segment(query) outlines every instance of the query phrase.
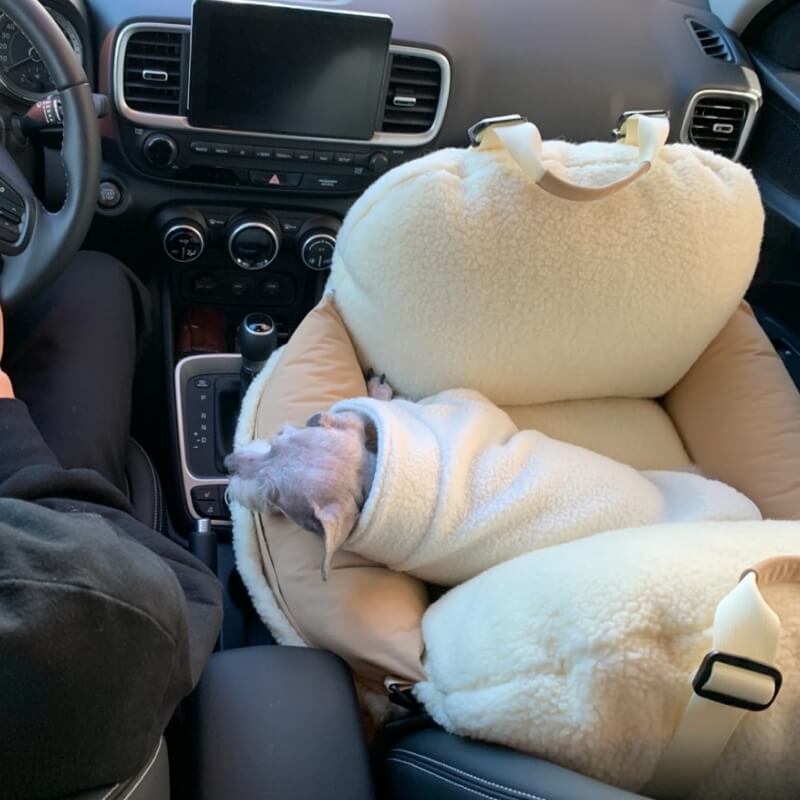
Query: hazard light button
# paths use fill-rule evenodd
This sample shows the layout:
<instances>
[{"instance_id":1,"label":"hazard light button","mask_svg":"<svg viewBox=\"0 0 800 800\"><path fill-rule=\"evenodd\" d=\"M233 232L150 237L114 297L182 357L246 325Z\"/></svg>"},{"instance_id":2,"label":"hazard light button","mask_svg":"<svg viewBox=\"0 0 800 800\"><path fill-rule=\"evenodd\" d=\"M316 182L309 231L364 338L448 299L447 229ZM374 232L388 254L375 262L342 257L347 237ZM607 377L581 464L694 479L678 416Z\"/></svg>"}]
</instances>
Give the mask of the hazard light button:
<instances>
[{"instance_id":1,"label":"hazard light button","mask_svg":"<svg viewBox=\"0 0 800 800\"><path fill-rule=\"evenodd\" d=\"M259 171L250 171L250 183L257 186L272 188L295 187L299 186L303 177L303 173L285 172Z\"/></svg>"}]
</instances>

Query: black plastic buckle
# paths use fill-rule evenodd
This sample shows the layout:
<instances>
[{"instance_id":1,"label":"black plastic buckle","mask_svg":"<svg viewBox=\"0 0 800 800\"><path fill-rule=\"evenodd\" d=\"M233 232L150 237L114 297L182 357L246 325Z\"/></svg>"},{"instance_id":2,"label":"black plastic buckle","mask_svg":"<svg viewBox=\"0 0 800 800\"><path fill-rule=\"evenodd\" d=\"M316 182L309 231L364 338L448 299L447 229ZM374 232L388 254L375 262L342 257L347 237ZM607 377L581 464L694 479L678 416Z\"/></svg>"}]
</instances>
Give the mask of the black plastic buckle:
<instances>
[{"instance_id":1,"label":"black plastic buckle","mask_svg":"<svg viewBox=\"0 0 800 800\"><path fill-rule=\"evenodd\" d=\"M479 121L468 129L468 135L471 147L479 146L482 133L487 129L495 125L499 125L522 122L528 122L527 118L521 115L515 114L510 115L485 118Z\"/></svg>"},{"instance_id":2,"label":"black plastic buckle","mask_svg":"<svg viewBox=\"0 0 800 800\"><path fill-rule=\"evenodd\" d=\"M410 686L396 683L392 683L387 686L390 701L395 704L409 711L415 712L423 709L422 705L413 694Z\"/></svg>"},{"instance_id":3,"label":"black plastic buckle","mask_svg":"<svg viewBox=\"0 0 800 800\"><path fill-rule=\"evenodd\" d=\"M717 651L711 651L704 658L692 682L694 692L700 697L729 706L740 708L752 711L763 711L770 707L777 697L782 684L782 675L778 669L754 660ZM737 668L768 676L774 680L774 692L772 698L765 704L756 703L723 693L710 690L704 688L711 677L713 668L716 663L728 664Z\"/></svg>"}]
</instances>

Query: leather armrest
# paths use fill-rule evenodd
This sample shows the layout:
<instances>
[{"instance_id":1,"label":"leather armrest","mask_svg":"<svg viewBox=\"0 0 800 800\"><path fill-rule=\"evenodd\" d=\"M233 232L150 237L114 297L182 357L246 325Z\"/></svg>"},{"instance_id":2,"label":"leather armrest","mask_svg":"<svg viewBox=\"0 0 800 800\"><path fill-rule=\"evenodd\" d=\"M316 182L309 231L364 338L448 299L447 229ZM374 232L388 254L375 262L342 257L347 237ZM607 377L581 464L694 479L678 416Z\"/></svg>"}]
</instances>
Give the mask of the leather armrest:
<instances>
[{"instance_id":1,"label":"leather armrest","mask_svg":"<svg viewBox=\"0 0 800 800\"><path fill-rule=\"evenodd\" d=\"M369 760L350 670L333 654L306 648L266 646L224 651L213 656L196 692L191 717L196 788L193 796L205 800L224 800L252 798L291 800L341 800L370 800L374 797Z\"/></svg>"},{"instance_id":2,"label":"leather armrest","mask_svg":"<svg viewBox=\"0 0 800 800\"><path fill-rule=\"evenodd\" d=\"M519 752L454 736L437 729L419 732L400 740L390 753L387 763L388 797L395 800L474 800L481 798L488 800L606 800L641 800L642 796L609 786L574 772Z\"/></svg>"}]
</instances>

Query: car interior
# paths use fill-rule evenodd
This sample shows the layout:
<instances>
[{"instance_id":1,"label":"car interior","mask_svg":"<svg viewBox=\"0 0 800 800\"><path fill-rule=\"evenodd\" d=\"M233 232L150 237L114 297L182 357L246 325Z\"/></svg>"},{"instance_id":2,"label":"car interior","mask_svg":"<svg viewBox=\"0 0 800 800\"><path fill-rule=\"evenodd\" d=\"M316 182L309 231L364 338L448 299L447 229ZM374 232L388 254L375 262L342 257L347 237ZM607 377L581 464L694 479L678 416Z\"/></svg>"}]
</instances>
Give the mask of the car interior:
<instances>
[{"instance_id":1,"label":"car interior","mask_svg":"<svg viewBox=\"0 0 800 800\"><path fill-rule=\"evenodd\" d=\"M800 5L796 0L296 0L285 5L246 0L0 0L0 302L10 314L57 274L78 249L100 251L120 259L148 286L154 310L148 345L138 365L127 477L138 519L191 551L216 573L224 588L224 620L217 647L198 689L178 710L158 749L139 773L114 786L85 786L84 800L167 800L171 798L501 798L521 800L621 799L638 796L517 751L457 737L436 726L401 685L390 689L391 721L367 730L346 664L325 650L279 646L258 615L235 564L225 458L232 451L242 396L256 375L323 297L342 221L353 203L384 173L438 149L468 146L468 129L482 119L517 113L535 122L545 139L607 141L632 112L669 115L672 141L695 144L752 169L766 210L766 228L758 267L746 299L797 387L800 382ZM344 71L326 69L347 48L359 54ZM87 302L104 304L87 285Z\"/></svg>"}]
</instances>

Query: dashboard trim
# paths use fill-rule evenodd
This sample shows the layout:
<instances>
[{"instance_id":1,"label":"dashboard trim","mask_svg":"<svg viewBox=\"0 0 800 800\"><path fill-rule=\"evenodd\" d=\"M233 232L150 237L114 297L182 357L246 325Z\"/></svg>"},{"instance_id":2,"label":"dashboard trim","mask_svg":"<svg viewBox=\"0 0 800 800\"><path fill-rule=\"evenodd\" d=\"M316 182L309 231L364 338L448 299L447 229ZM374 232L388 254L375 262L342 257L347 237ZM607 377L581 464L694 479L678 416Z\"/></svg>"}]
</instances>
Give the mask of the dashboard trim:
<instances>
[{"instance_id":1,"label":"dashboard trim","mask_svg":"<svg viewBox=\"0 0 800 800\"><path fill-rule=\"evenodd\" d=\"M194 474L189 467L185 439L184 387L190 380L206 371L223 374L238 375L241 368L241 355L233 353L218 353L187 356L178 362L174 371L174 388L176 404L179 452L183 493L187 509L191 518L195 520L202 518L193 507L192 490L197 487L229 484L229 478L224 475L213 477L201 477ZM230 520L213 520L214 526L231 526Z\"/></svg>"},{"instance_id":2,"label":"dashboard trim","mask_svg":"<svg viewBox=\"0 0 800 800\"><path fill-rule=\"evenodd\" d=\"M357 140L277 134L220 128L191 127L187 117L141 112L130 108L124 98L124 60L128 42L133 34L142 31L158 31L175 32L191 35L191 26L186 24L147 22L137 22L125 26L119 33L115 47L113 66L113 85L115 105L119 113L131 123L146 128L182 131L189 133L222 134L253 137L268 140L284 140L358 146L411 148L425 146L435 139L441 131L449 100L451 83L451 69L449 60L442 53L422 47L390 44L390 53L396 55L407 55L423 57L436 62L441 69L441 88L439 101L432 126L426 132L417 134L393 134L376 132L370 140Z\"/></svg>"},{"instance_id":3,"label":"dashboard trim","mask_svg":"<svg viewBox=\"0 0 800 800\"><path fill-rule=\"evenodd\" d=\"M738 90L706 88L695 92L689 100L680 131L680 142L692 144L689 133L695 109L698 102L705 97L731 97L745 100L750 106L737 149L733 157L733 161L738 161L748 142L759 110L762 103L762 94L759 85L753 85L749 79L748 82L752 88L748 90Z\"/></svg>"}]
</instances>

